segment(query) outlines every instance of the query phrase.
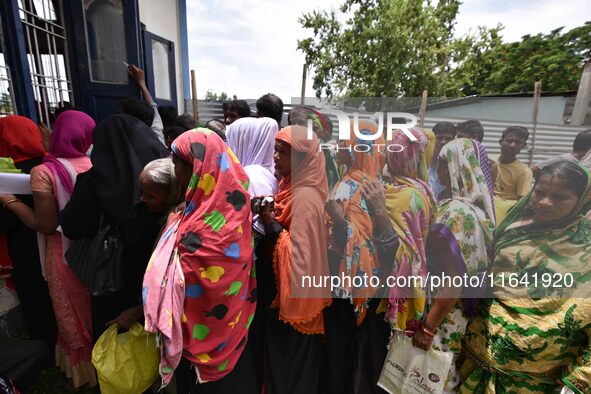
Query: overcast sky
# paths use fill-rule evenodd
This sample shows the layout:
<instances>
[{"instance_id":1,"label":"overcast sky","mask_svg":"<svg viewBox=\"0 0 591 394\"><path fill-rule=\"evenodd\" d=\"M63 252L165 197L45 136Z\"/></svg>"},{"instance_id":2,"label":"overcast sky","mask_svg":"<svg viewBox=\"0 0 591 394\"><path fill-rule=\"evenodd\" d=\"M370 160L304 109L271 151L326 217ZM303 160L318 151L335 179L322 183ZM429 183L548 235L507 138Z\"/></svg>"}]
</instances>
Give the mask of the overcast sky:
<instances>
[{"instance_id":1,"label":"overcast sky","mask_svg":"<svg viewBox=\"0 0 591 394\"><path fill-rule=\"evenodd\" d=\"M254 99L268 92L276 93L287 103L300 94L302 69L304 54L296 50L297 40L307 37L310 33L301 28L297 20L302 13L318 8L325 9L338 8L342 0L187 0L189 53L190 69L196 69L198 97L202 99L209 88L215 93L227 92L230 96L235 94L240 98ZM547 33L560 26L565 26L565 30L581 25L587 20L591 20L591 0L465 0L460 7L455 34L460 35L479 25L493 27L500 22L504 25L503 40L507 42L517 41L525 34ZM306 96L314 96L310 74L306 90Z\"/></svg>"}]
</instances>

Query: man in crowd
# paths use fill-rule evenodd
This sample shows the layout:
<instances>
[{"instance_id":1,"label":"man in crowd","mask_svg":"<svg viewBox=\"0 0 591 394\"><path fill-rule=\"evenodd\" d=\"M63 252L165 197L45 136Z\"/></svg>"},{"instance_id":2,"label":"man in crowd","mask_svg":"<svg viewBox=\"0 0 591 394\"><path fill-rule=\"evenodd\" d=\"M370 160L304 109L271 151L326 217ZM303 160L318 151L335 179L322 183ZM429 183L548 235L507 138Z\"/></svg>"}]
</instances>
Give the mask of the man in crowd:
<instances>
[{"instance_id":1,"label":"man in crowd","mask_svg":"<svg viewBox=\"0 0 591 394\"><path fill-rule=\"evenodd\" d=\"M495 186L495 195L504 200L512 200L516 201L528 193L531 189L533 177L532 172L527 165L520 161L517 156L526 145L529 134L527 128L520 126L511 126L502 132L502 137L499 141L501 149L501 153L497 162L498 174Z\"/></svg>"},{"instance_id":2,"label":"man in crowd","mask_svg":"<svg viewBox=\"0 0 591 394\"><path fill-rule=\"evenodd\" d=\"M281 99L277 96L273 94L268 93L259 98L256 103L257 113L257 117L268 117L276 120L278 125L279 129L281 129L282 118L283 114L283 103Z\"/></svg>"},{"instance_id":3,"label":"man in crowd","mask_svg":"<svg viewBox=\"0 0 591 394\"><path fill-rule=\"evenodd\" d=\"M434 154L429 169L429 185L437 198L443 190L443 187L440 183L438 178L437 171L438 160L436 160L442 147L449 142L456 138L457 132L457 128L453 123L447 122L440 122L435 125L432 130L436 137L436 142Z\"/></svg>"},{"instance_id":4,"label":"man in crowd","mask_svg":"<svg viewBox=\"0 0 591 394\"><path fill-rule=\"evenodd\" d=\"M223 102L224 121L226 125L230 125L235 121L240 118L247 117L251 117L251 112L249 107L246 101L242 100L232 100L232 101Z\"/></svg>"}]
</instances>

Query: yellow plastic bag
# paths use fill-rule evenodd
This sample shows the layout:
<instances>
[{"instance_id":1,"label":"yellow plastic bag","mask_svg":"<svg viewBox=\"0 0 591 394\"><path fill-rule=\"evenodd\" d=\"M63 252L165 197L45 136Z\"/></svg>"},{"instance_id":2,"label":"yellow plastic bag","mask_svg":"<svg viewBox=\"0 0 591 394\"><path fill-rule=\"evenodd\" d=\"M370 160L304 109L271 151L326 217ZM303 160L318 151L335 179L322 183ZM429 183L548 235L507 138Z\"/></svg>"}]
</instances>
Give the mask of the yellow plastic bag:
<instances>
[{"instance_id":1,"label":"yellow plastic bag","mask_svg":"<svg viewBox=\"0 0 591 394\"><path fill-rule=\"evenodd\" d=\"M157 348L155 335L147 333L139 323L135 323L127 332L120 334L116 333L118 328L116 324L110 326L101 336L94 346L92 354L92 362L97 371L101 394L117 394L121 393L130 394L141 393L148 389L158 377L158 367L160 359L159 349Z\"/></svg>"}]
</instances>

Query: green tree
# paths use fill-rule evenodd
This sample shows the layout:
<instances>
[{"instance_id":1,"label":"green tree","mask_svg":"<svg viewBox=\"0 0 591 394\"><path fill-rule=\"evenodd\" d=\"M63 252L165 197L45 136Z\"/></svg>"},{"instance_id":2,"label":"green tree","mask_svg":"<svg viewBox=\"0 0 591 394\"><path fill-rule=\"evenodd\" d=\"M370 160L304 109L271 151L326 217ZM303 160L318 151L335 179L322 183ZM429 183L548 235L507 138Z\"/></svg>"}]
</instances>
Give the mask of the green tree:
<instances>
[{"instance_id":1,"label":"green tree","mask_svg":"<svg viewBox=\"0 0 591 394\"><path fill-rule=\"evenodd\" d=\"M314 68L314 87L317 96L381 97L420 96L425 88L431 96L451 96L460 95L465 86L471 86L475 78L477 60L483 50L489 50L500 44L499 34L500 26L490 29L480 27L477 33L458 38L454 38L453 31L460 0L440 0L434 5L431 1L401 0L346 0L339 10L350 16L343 26L339 22L335 11L314 11L304 14L299 20L303 27L312 31L312 36L298 41L298 49L304 52L307 64Z\"/></svg>"},{"instance_id":2,"label":"green tree","mask_svg":"<svg viewBox=\"0 0 591 394\"><path fill-rule=\"evenodd\" d=\"M3 114L9 114L13 113L12 102L10 95L7 93L0 93L0 113Z\"/></svg>"},{"instance_id":3,"label":"green tree","mask_svg":"<svg viewBox=\"0 0 591 394\"><path fill-rule=\"evenodd\" d=\"M228 94L222 91L219 95L215 93L213 93L211 89L208 89L205 96L205 100L210 101L227 101L229 98ZM233 99L236 100L236 95L233 95Z\"/></svg>"},{"instance_id":4,"label":"green tree","mask_svg":"<svg viewBox=\"0 0 591 394\"><path fill-rule=\"evenodd\" d=\"M563 28L558 28L547 34L525 35L520 42L507 43L491 48L481 55L479 71L471 84L467 83L464 90L468 93L505 93L531 91L535 81L542 80L544 91L565 91L577 89L584 64L591 59L591 22L587 22L582 26L577 27L563 34Z\"/></svg>"}]
</instances>

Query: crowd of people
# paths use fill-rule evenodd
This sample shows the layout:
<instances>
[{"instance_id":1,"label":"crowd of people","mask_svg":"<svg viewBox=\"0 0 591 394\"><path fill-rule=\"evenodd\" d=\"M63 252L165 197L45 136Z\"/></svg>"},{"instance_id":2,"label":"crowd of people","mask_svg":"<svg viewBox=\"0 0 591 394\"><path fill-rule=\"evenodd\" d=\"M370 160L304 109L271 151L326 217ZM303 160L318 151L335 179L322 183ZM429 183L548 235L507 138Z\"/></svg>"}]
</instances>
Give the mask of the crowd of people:
<instances>
[{"instance_id":1,"label":"crowd of people","mask_svg":"<svg viewBox=\"0 0 591 394\"><path fill-rule=\"evenodd\" d=\"M141 69L131 65L129 70L145 99L121 102L120 111L97 123L81 109L69 107L58 110L48 138L32 120L16 115L0 118L0 171L30 174L31 195L0 195L0 343L0 374L24 390L40 370L54 364L63 371L72 390L99 385L91 359L93 345L112 323L124 331L137 322L158 336L161 349L160 376L169 393L385 393L377 384L388 355L388 345L396 335L411 337L414 347L454 354L443 392L476 393L586 393L591 391L591 301L586 290L591 276L591 130L580 132L573 144L573 153L528 166L516 158L530 136L526 127L511 126L502 133L500 158L492 161L483 145L484 129L478 120L438 124L431 130L415 127L394 132L392 141L370 138L380 131L374 121L359 121L358 130L351 126L349 141L334 141L331 119L314 109L300 106L291 110L284 126L282 100L270 93L258 99L256 116L243 100L224 103L224 119L212 119L200 128L189 115L178 115L173 108L158 108L147 91ZM491 278L490 286L444 286L433 289L420 280L406 286L358 286L345 281L336 286L301 286L300 277L362 277L388 284L388 278L439 275ZM81 243L99 239L115 251L108 261L117 268L91 282L80 273ZM501 283L514 272L526 277L549 272L554 280L571 274L572 284L561 286ZM378 150L373 145L387 143L404 148L396 152ZM350 150L351 141L371 146L367 151ZM334 144L334 149L321 149L321 145Z\"/></svg>"}]
</instances>

